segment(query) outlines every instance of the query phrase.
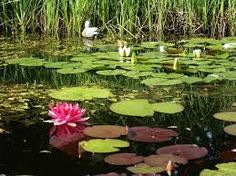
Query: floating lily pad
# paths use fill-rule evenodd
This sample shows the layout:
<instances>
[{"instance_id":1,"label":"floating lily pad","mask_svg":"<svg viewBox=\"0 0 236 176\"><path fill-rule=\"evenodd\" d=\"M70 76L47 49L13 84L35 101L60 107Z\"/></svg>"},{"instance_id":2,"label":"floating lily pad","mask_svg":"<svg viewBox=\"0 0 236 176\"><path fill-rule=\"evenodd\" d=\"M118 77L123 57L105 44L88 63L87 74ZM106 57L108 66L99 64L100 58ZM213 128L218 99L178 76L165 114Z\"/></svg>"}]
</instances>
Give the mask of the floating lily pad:
<instances>
[{"instance_id":1,"label":"floating lily pad","mask_svg":"<svg viewBox=\"0 0 236 176\"><path fill-rule=\"evenodd\" d=\"M105 89L94 87L66 87L59 90L57 90L49 94L51 97L59 100L72 101L78 101L91 100L95 98L105 98L112 97L113 95L110 91L109 89Z\"/></svg>"},{"instance_id":2,"label":"floating lily pad","mask_svg":"<svg viewBox=\"0 0 236 176\"><path fill-rule=\"evenodd\" d=\"M127 72L126 70L116 69L114 70L107 70L97 71L96 73L100 75L106 75L110 76L119 75L123 74Z\"/></svg>"},{"instance_id":3,"label":"floating lily pad","mask_svg":"<svg viewBox=\"0 0 236 176\"><path fill-rule=\"evenodd\" d=\"M224 131L228 134L236 136L236 124L231 124L233 125L229 125L224 128Z\"/></svg>"},{"instance_id":4,"label":"floating lily pad","mask_svg":"<svg viewBox=\"0 0 236 176\"><path fill-rule=\"evenodd\" d=\"M85 150L89 152L96 153L107 153L116 152L120 150L119 148L125 147L129 147L129 143L126 141L115 139L92 139L88 141L84 141L80 143L81 147Z\"/></svg>"},{"instance_id":5,"label":"floating lily pad","mask_svg":"<svg viewBox=\"0 0 236 176\"><path fill-rule=\"evenodd\" d=\"M65 66L69 63L67 62L49 62L43 65L45 66L43 67L48 68L55 68L56 69L61 68L65 68Z\"/></svg>"},{"instance_id":6,"label":"floating lily pad","mask_svg":"<svg viewBox=\"0 0 236 176\"><path fill-rule=\"evenodd\" d=\"M152 49L157 47L158 43L159 42L144 42L139 46L146 48Z\"/></svg>"},{"instance_id":7,"label":"floating lily pad","mask_svg":"<svg viewBox=\"0 0 236 176\"><path fill-rule=\"evenodd\" d=\"M127 135L128 133L128 129L127 131L126 127L113 125L96 125L94 126L85 128L84 130L84 134L87 134L85 135L97 138L116 138L121 136L122 135Z\"/></svg>"},{"instance_id":8,"label":"floating lily pad","mask_svg":"<svg viewBox=\"0 0 236 176\"><path fill-rule=\"evenodd\" d=\"M112 154L104 158L105 162L106 162L112 165L130 165L139 163L143 161L143 157L142 156L138 156L134 153L115 153L117 154Z\"/></svg>"},{"instance_id":9,"label":"floating lily pad","mask_svg":"<svg viewBox=\"0 0 236 176\"><path fill-rule=\"evenodd\" d=\"M221 113L217 113L213 115L216 119L223 120L225 121L236 122L236 112L219 112Z\"/></svg>"},{"instance_id":10,"label":"floating lily pad","mask_svg":"<svg viewBox=\"0 0 236 176\"><path fill-rule=\"evenodd\" d=\"M89 70L84 69L74 68L61 68L63 69L58 69L57 71L58 73L67 75L68 74L78 74L87 72Z\"/></svg>"},{"instance_id":11,"label":"floating lily pad","mask_svg":"<svg viewBox=\"0 0 236 176\"><path fill-rule=\"evenodd\" d=\"M200 158L206 156L208 153L207 149L204 147L200 147L196 145L192 144L176 144L178 145L173 145L160 148L156 150L156 153L159 154L171 154L182 157L188 160L191 160Z\"/></svg>"},{"instance_id":12,"label":"floating lily pad","mask_svg":"<svg viewBox=\"0 0 236 176\"><path fill-rule=\"evenodd\" d=\"M158 103L152 104L152 108L156 111L162 113L172 114L176 113L181 112L185 109L184 108L181 104L170 102L160 102L162 103Z\"/></svg>"},{"instance_id":13,"label":"floating lily pad","mask_svg":"<svg viewBox=\"0 0 236 176\"><path fill-rule=\"evenodd\" d=\"M185 158L178 156L170 154L160 154L158 155L151 155L147 157L144 158L144 162L149 165L152 166L157 166L165 168L170 160L177 164L181 164L183 165L187 164L188 160L185 159Z\"/></svg>"},{"instance_id":14,"label":"floating lily pad","mask_svg":"<svg viewBox=\"0 0 236 176\"><path fill-rule=\"evenodd\" d=\"M132 71L128 71L122 75L132 78L137 79L140 77L143 77L152 75L154 73L150 72L146 72Z\"/></svg>"},{"instance_id":15,"label":"floating lily pad","mask_svg":"<svg viewBox=\"0 0 236 176\"><path fill-rule=\"evenodd\" d=\"M127 100L115 103L113 103L110 107L111 110L116 113L125 115L134 116L142 116L140 117L148 116L152 116L154 113L154 111L150 105L148 101L149 100L143 99L136 99L134 100Z\"/></svg>"},{"instance_id":16,"label":"floating lily pad","mask_svg":"<svg viewBox=\"0 0 236 176\"><path fill-rule=\"evenodd\" d=\"M31 67L38 66L42 66L45 61L43 60L45 59L33 58L35 57L31 57L27 58L22 58L12 59L5 61L9 64L18 64L22 66L33 66Z\"/></svg>"},{"instance_id":17,"label":"floating lily pad","mask_svg":"<svg viewBox=\"0 0 236 176\"><path fill-rule=\"evenodd\" d=\"M191 84L199 84L203 82L204 82L202 78L198 77L190 77L186 76L181 79L184 83Z\"/></svg>"},{"instance_id":18,"label":"floating lily pad","mask_svg":"<svg viewBox=\"0 0 236 176\"><path fill-rule=\"evenodd\" d=\"M110 107L111 110L116 113L125 115L134 116L141 116L139 117L151 116L155 113L153 112L156 111L162 113L166 113L171 114L183 111L184 107L182 105L175 103L170 102L166 102L151 104L145 99L136 99L132 100L127 100L119 102L113 103Z\"/></svg>"},{"instance_id":19,"label":"floating lily pad","mask_svg":"<svg viewBox=\"0 0 236 176\"><path fill-rule=\"evenodd\" d=\"M139 163L141 164L138 164L132 167L127 167L127 171L128 170L133 173L142 174L152 174L164 172L166 170L162 167L156 167L150 166L144 163Z\"/></svg>"},{"instance_id":20,"label":"floating lily pad","mask_svg":"<svg viewBox=\"0 0 236 176\"><path fill-rule=\"evenodd\" d=\"M130 140L142 142L161 142L170 141L172 138L177 136L178 134L178 133L174 131L169 129L159 128L140 127L139 127L133 127L129 129L128 137Z\"/></svg>"},{"instance_id":21,"label":"floating lily pad","mask_svg":"<svg viewBox=\"0 0 236 176\"><path fill-rule=\"evenodd\" d=\"M141 82L141 83L146 85L149 86L157 86L157 85L161 86L176 85L184 83L180 80L176 79L170 79L154 78L149 78L147 79L146 79L142 81Z\"/></svg>"},{"instance_id":22,"label":"floating lily pad","mask_svg":"<svg viewBox=\"0 0 236 176\"><path fill-rule=\"evenodd\" d=\"M230 162L228 163L224 163L218 164L215 166L219 169L218 170L214 170L204 169L200 174L200 176L235 176L236 174L236 162Z\"/></svg>"}]
</instances>

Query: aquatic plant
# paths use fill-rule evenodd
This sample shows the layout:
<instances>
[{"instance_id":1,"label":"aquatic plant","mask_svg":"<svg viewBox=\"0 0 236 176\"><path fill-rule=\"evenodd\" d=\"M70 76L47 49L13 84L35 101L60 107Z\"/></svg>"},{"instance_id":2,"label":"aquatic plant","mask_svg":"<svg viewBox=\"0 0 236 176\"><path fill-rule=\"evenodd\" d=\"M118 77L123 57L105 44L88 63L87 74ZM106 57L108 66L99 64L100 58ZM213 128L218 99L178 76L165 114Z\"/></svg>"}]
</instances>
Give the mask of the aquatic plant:
<instances>
[{"instance_id":1,"label":"aquatic plant","mask_svg":"<svg viewBox=\"0 0 236 176\"><path fill-rule=\"evenodd\" d=\"M80 104L75 104L64 102L65 103L57 102L55 107L52 107L50 104L49 107L50 109L48 113L49 116L52 117L52 120L47 120L47 122L49 122L53 123L53 127L50 130L50 136L54 135L59 136L61 136L65 134L69 134L83 131L85 127L85 120L86 122L89 118L90 117L83 118L84 115L86 111L85 109L81 109L79 105Z\"/></svg>"}]
</instances>

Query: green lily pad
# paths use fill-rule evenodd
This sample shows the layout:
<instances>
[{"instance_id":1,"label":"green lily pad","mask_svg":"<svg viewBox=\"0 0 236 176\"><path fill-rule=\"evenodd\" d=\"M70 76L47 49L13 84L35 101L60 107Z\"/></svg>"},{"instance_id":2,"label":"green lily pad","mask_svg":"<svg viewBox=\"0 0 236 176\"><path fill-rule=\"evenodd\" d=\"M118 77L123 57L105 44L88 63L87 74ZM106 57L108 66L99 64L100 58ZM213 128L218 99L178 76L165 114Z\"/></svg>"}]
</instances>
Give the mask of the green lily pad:
<instances>
[{"instance_id":1,"label":"green lily pad","mask_svg":"<svg viewBox=\"0 0 236 176\"><path fill-rule=\"evenodd\" d=\"M184 109L182 105L176 103L168 102L159 103L151 104L145 99L135 99L133 100L127 100L119 102L113 103L110 107L111 110L116 113L125 115L134 116L141 116L139 117L151 116L154 114L154 110L155 111L163 113L167 113L171 114L183 111L183 109Z\"/></svg>"},{"instance_id":2,"label":"green lily pad","mask_svg":"<svg viewBox=\"0 0 236 176\"><path fill-rule=\"evenodd\" d=\"M181 79L184 83L191 84L198 84L203 82L203 79L199 77L190 77L186 76Z\"/></svg>"},{"instance_id":3,"label":"green lily pad","mask_svg":"<svg viewBox=\"0 0 236 176\"><path fill-rule=\"evenodd\" d=\"M97 71L96 73L100 75L114 76L117 75L125 74L127 71L126 70L116 69L114 70L105 70Z\"/></svg>"},{"instance_id":4,"label":"green lily pad","mask_svg":"<svg viewBox=\"0 0 236 176\"><path fill-rule=\"evenodd\" d=\"M138 116L142 117L147 116L152 116L154 113L154 111L150 105L148 101L149 100L143 99L136 99L134 100L127 100L115 103L113 103L110 107L111 110L116 113L125 115L134 116Z\"/></svg>"},{"instance_id":5,"label":"green lily pad","mask_svg":"<svg viewBox=\"0 0 236 176\"><path fill-rule=\"evenodd\" d=\"M45 62L44 59L34 58L35 57L30 57L28 58L20 58L8 60L6 62L9 64L18 64L22 66L26 66L33 67L42 66L44 63Z\"/></svg>"},{"instance_id":6,"label":"green lily pad","mask_svg":"<svg viewBox=\"0 0 236 176\"><path fill-rule=\"evenodd\" d=\"M146 72L132 71L128 71L122 75L135 79L138 79L139 77L143 77L152 75L154 73L150 72Z\"/></svg>"},{"instance_id":7,"label":"green lily pad","mask_svg":"<svg viewBox=\"0 0 236 176\"><path fill-rule=\"evenodd\" d=\"M217 113L213 115L214 117L215 118L221 120L233 122L236 122L236 112L219 112L221 113Z\"/></svg>"},{"instance_id":8,"label":"green lily pad","mask_svg":"<svg viewBox=\"0 0 236 176\"><path fill-rule=\"evenodd\" d=\"M143 84L144 84L148 86L157 86L157 85L161 86L176 85L184 83L180 80L178 79L171 79L155 78L149 78L147 79L146 79L140 82Z\"/></svg>"},{"instance_id":9,"label":"green lily pad","mask_svg":"<svg viewBox=\"0 0 236 176\"><path fill-rule=\"evenodd\" d=\"M128 147L129 147L129 142L121 140L115 139L92 139L88 141L82 141L80 144L83 149L89 152L96 153L107 153L116 152L120 150L119 148Z\"/></svg>"},{"instance_id":10,"label":"green lily pad","mask_svg":"<svg viewBox=\"0 0 236 176\"><path fill-rule=\"evenodd\" d=\"M78 101L91 100L95 98L105 98L112 97L113 95L110 91L109 89L105 89L94 87L66 87L59 90L57 90L49 94L51 97L59 100L70 101Z\"/></svg>"},{"instance_id":11,"label":"green lily pad","mask_svg":"<svg viewBox=\"0 0 236 176\"><path fill-rule=\"evenodd\" d=\"M138 164L132 167L127 167L127 170L133 173L142 174L152 174L164 172L166 170L162 167L152 166L150 166L144 163L139 163L141 164Z\"/></svg>"},{"instance_id":12,"label":"green lily pad","mask_svg":"<svg viewBox=\"0 0 236 176\"><path fill-rule=\"evenodd\" d=\"M57 69L61 68L65 68L65 64L66 65L69 63L67 62L49 62L43 65L45 66L43 67L48 68L53 68Z\"/></svg>"},{"instance_id":13,"label":"green lily pad","mask_svg":"<svg viewBox=\"0 0 236 176\"><path fill-rule=\"evenodd\" d=\"M156 111L162 113L172 114L176 113L181 112L184 110L184 107L180 104L175 103L171 102L160 102L162 103L158 103L152 104L152 108Z\"/></svg>"},{"instance_id":14,"label":"green lily pad","mask_svg":"<svg viewBox=\"0 0 236 176\"><path fill-rule=\"evenodd\" d=\"M218 164L215 166L219 169L218 170L214 170L204 169L200 174L200 176L235 176L236 174L236 162L230 162L228 163L224 163Z\"/></svg>"},{"instance_id":15,"label":"green lily pad","mask_svg":"<svg viewBox=\"0 0 236 176\"><path fill-rule=\"evenodd\" d=\"M139 46L146 48L152 49L157 47L158 43L159 42L144 42Z\"/></svg>"},{"instance_id":16,"label":"green lily pad","mask_svg":"<svg viewBox=\"0 0 236 176\"><path fill-rule=\"evenodd\" d=\"M57 72L61 74L66 74L64 75L69 74L78 74L87 72L88 70L80 68L61 68L63 69L58 69Z\"/></svg>"},{"instance_id":17,"label":"green lily pad","mask_svg":"<svg viewBox=\"0 0 236 176\"><path fill-rule=\"evenodd\" d=\"M229 125L225 127L224 126L224 131L228 134L236 136L236 124L231 124L233 125Z\"/></svg>"}]
</instances>

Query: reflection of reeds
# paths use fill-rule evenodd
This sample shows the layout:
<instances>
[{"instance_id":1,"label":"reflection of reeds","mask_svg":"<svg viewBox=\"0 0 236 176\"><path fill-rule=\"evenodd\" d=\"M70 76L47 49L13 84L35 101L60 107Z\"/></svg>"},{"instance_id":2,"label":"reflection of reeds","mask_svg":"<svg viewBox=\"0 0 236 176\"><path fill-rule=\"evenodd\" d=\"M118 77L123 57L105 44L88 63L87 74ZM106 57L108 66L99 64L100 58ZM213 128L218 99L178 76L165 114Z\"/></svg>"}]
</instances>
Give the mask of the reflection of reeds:
<instances>
[{"instance_id":1,"label":"reflection of reeds","mask_svg":"<svg viewBox=\"0 0 236 176\"><path fill-rule=\"evenodd\" d=\"M114 35L118 33L119 36L128 35L135 38L144 37L160 38L167 33L188 34L205 33L213 36L236 35L235 15L236 11L236 0L188 0L190 1L178 0L174 1L170 0L144 0L140 1L134 0L120 0L116 1L108 0L97 0L93 1L79 0L14 0L10 1L6 0L2 0L0 4L0 12L1 30L7 33L20 34L33 33L38 32L52 35L65 34L63 35L73 36L81 33L85 20L90 19L93 24L100 26L109 33Z\"/></svg>"}]
</instances>

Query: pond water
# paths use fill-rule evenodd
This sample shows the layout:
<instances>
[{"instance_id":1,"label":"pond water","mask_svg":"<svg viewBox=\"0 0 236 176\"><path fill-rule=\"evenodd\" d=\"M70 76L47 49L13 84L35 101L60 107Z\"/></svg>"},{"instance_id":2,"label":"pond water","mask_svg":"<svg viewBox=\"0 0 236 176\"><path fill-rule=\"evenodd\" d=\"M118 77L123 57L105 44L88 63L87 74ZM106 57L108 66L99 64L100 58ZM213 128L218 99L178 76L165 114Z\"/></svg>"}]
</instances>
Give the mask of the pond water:
<instances>
[{"instance_id":1,"label":"pond water","mask_svg":"<svg viewBox=\"0 0 236 176\"><path fill-rule=\"evenodd\" d=\"M153 155L158 148L175 144L194 144L204 147L208 150L208 155L199 159L189 161L188 165L180 166L175 174L181 176L198 176L203 169L209 168L213 169L216 163L236 161L236 152L231 150L236 148L235 135L229 135L224 131L224 127L233 123L214 118L214 113L225 112L235 112L236 92L235 86L236 82L236 49L224 50L223 44L236 41L235 37L219 40L200 38L182 40L176 43L168 42L145 42L131 46L136 55L131 57L119 57L117 43L105 41L93 41L41 39L34 39L21 41L4 38L0 39L0 136L0 174L16 175L93 175L113 172L133 175L125 166L115 166L104 162L104 158L110 154L83 152L81 158L78 157L78 140L58 139L50 144L49 131L52 125L43 121L51 118L48 115L48 104L54 104L58 101L72 101L79 102L80 106L86 109L86 116L90 117L88 122L91 126L104 124L126 126L130 127L141 126L167 128L178 132L178 136L166 142L150 143L130 141L125 135L119 138L130 142L129 147L121 149L122 152L132 152L142 156ZM142 115L151 105L162 102L171 102L184 107L183 112L182 110L170 113L165 110L152 110L150 115ZM110 105L133 100L148 101L142 106L138 101L123 110L114 110ZM191 52L196 49L201 49L201 54L199 58ZM62 91L62 87L79 87L74 90ZM173 67L177 57L179 64L178 68ZM160 53L160 46L164 46L165 51ZM63 148L56 145L62 140ZM176 111L171 107L167 111ZM168 175L163 171L160 175ZM232 118L236 118L234 113Z\"/></svg>"}]
</instances>

